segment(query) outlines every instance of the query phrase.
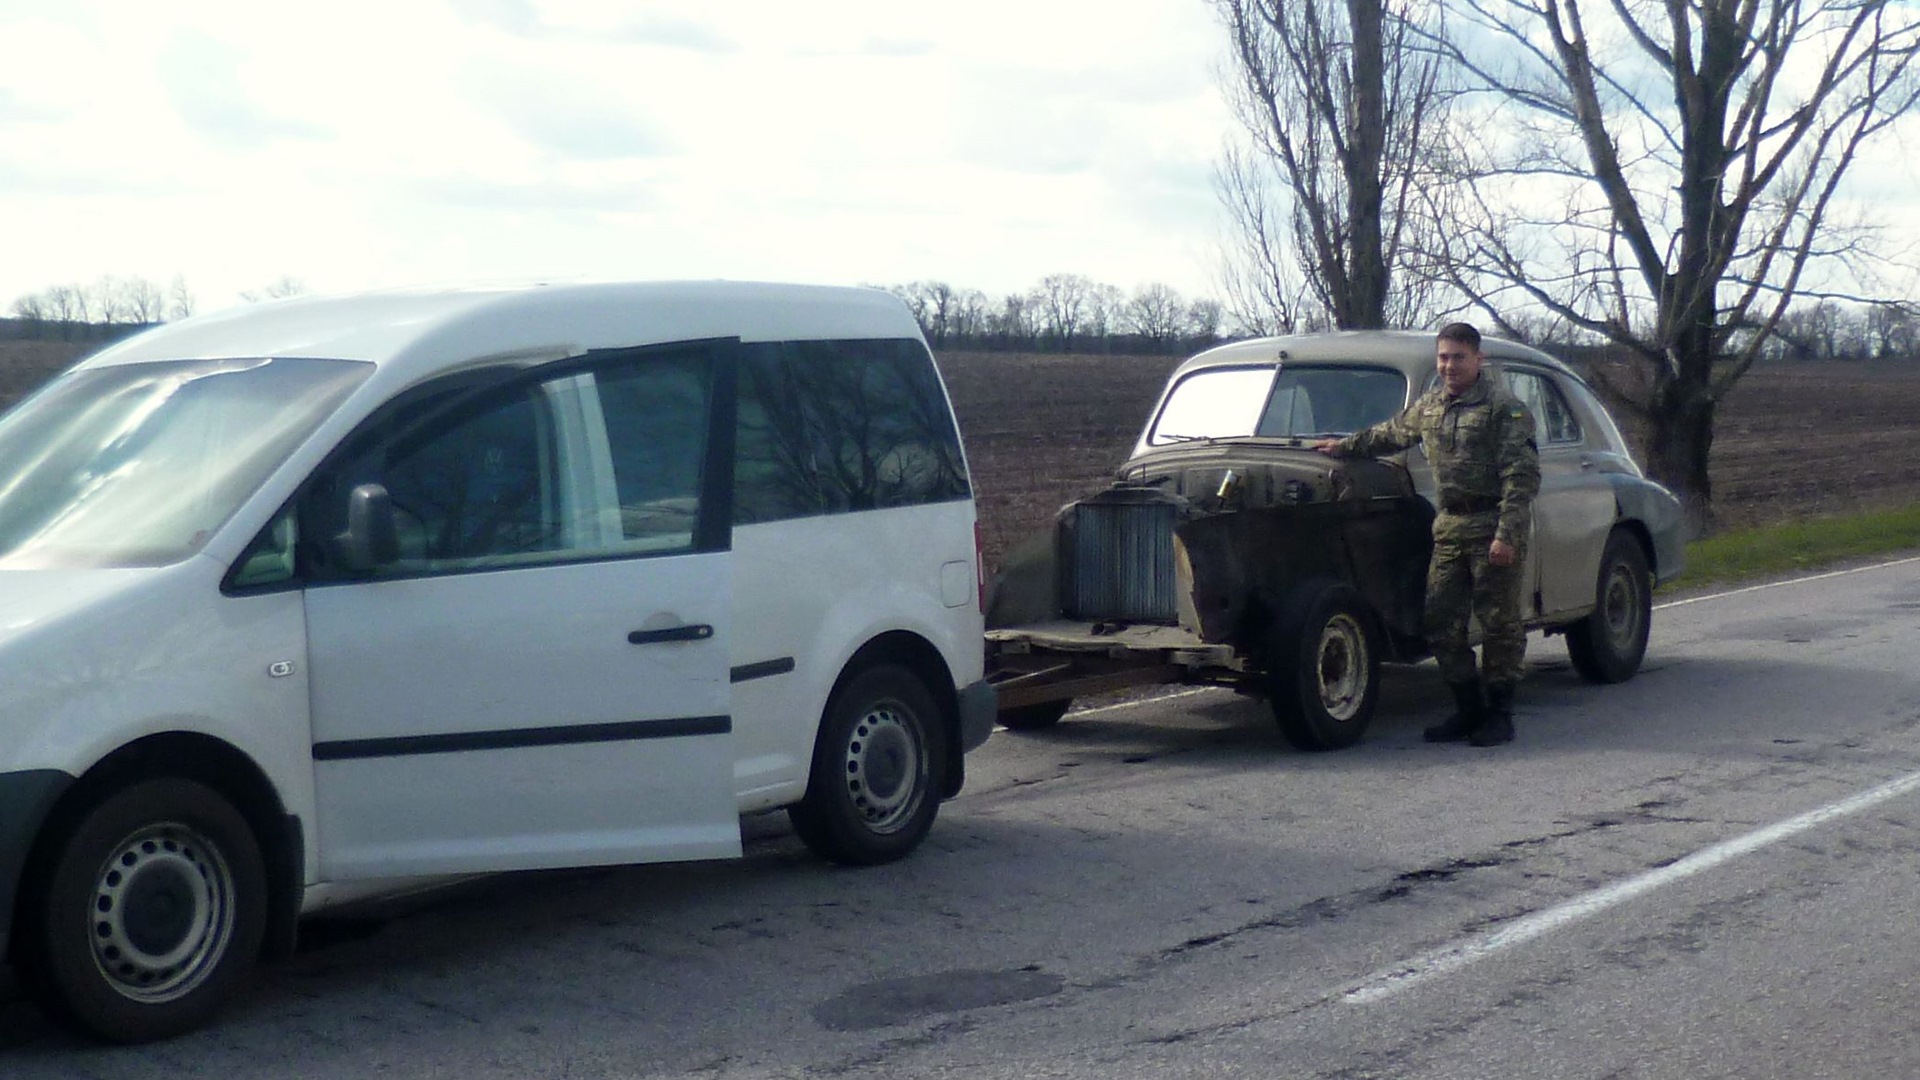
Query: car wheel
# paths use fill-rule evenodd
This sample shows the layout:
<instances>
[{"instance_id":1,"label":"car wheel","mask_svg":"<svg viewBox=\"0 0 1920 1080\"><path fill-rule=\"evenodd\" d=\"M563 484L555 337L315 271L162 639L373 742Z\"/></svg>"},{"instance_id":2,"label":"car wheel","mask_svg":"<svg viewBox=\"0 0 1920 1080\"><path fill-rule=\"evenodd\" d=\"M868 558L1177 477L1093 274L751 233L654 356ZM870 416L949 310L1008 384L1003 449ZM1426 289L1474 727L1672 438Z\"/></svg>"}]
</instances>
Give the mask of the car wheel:
<instances>
[{"instance_id":1,"label":"car wheel","mask_svg":"<svg viewBox=\"0 0 1920 1080\"><path fill-rule=\"evenodd\" d=\"M1275 629L1267 672L1270 706L1285 738L1295 747L1309 752L1351 747L1362 738L1374 711L1380 689L1379 659L1369 609L1357 592L1345 584L1330 582L1306 587Z\"/></svg>"},{"instance_id":2,"label":"car wheel","mask_svg":"<svg viewBox=\"0 0 1920 1080\"><path fill-rule=\"evenodd\" d=\"M181 778L143 780L108 794L75 817L47 854L43 873L28 883L22 940L16 943L26 986L54 1015L93 1035L112 1041L137 1042L173 1036L203 1025L252 967L264 936L267 890L263 859L252 829L228 800L207 786Z\"/></svg>"},{"instance_id":3,"label":"car wheel","mask_svg":"<svg viewBox=\"0 0 1920 1080\"><path fill-rule=\"evenodd\" d=\"M1566 629L1566 646L1574 667L1585 680L1595 683L1619 683L1635 675L1643 659L1651 630L1651 585L1645 553L1635 537L1617 528L1607 539L1598 573L1595 608L1589 615Z\"/></svg>"},{"instance_id":4,"label":"car wheel","mask_svg":"<svg viewBox=\"0 0 1920 1080\"><path fill-rule=\"evenodd\" d=\"M789 808L789 817L800 838L822 858L848 865L874 865L903 857L921 842L933 823L939 804L935 778L944 775L941 713L932 695L915 675L901 666L885 665L867 669L851 677L829 701L817 741L808 789L802 802Z\"/></svg>"},{"instance_id":5,"label":"car wheel","mask_svg":"<svg viewBox=\"0 0 1920 1080\"><path fill-rule=\"evenodd\" d=\"M1059 722L1072 704L1072 698L1061 699L1001 710L998 715L998 722L1007 729L1017 731L1030 731L1052 727Z\"/></svg>"}]
</instances>

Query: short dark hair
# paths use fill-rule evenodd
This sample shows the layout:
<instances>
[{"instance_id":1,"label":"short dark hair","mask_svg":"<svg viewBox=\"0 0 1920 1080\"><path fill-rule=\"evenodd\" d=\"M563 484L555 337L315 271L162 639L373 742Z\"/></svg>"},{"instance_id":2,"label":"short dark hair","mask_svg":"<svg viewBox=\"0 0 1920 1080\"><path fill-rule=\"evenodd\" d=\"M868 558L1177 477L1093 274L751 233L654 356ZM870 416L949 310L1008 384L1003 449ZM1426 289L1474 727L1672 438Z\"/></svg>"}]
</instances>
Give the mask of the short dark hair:
<instances>
[{"instance_id":1,"label":"short dark hair","mask_svg":"<svg viewBox=\"0 0 1920 1080\"><path fill-rule=\"evenodd\" d=\"M1437 334L1437 341L1449 341L1462 344L1478 353L1481 346L1481 334L1473 325L1463 322L1453 322L1442 327Z\"/></svg>"}]
</instances>

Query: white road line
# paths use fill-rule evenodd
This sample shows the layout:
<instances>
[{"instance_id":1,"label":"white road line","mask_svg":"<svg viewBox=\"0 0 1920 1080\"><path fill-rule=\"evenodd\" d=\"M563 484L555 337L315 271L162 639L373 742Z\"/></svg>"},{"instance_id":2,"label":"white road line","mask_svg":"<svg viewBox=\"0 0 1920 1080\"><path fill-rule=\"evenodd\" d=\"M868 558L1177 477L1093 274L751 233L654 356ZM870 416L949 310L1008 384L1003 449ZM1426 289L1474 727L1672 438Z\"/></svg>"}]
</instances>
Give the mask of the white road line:
<instances>
[{"instance_id":1,"label":"white road line","mask_svg":"<svg viewBox=\"0 0 1920 1080\"><path fill-rule=\"evenodd\" d=\"M1920 555L1891 561L1803 577L1793 578L1677 600L1655 605L1655 609L1659 610L1764 590L1825 580L1832 578L1920 562Z\"/></svg>"},{"instance_id":2,"label":"white road line","mask_svg":"<svg viewBox=\"0 0 1920 1080\"><path fill-rule=\"evenodd\" d=\"M1915 772L1779 823L1693 853L1676 862L1516 920L1495 931L1423 954L1396 968L1380 972L1340 996L1347 1003L1362 1004L1386 999L1431 979L1457 971L1481 959L1525 943L1648 892L1702 872L1835 819L1851 815L1920 788L1920 772Z\"/></svg>"}]
</instances>

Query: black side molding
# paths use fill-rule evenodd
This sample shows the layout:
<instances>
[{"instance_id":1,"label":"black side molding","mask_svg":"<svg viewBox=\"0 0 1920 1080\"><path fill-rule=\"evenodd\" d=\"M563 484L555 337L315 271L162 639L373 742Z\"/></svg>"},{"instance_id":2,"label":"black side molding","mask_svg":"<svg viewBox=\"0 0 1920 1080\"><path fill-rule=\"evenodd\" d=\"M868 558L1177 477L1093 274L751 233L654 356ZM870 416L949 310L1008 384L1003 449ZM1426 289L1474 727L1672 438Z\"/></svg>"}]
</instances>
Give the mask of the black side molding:
<instances>
[{"instance_id":1,"label":"black side molding","mask_svg":"<svg viewBox=\"0 0 1920 1080\"><path fill-rule=\"evenodd\" d=\"M317 762L471 751L479 751L721 734L731 732L731 717L720 715L581 725L342 740L314 744L313 757Z\"/></svg>"},{"instance_id":2,"label":"black side molding","mask_svg":"<svg viewBox=\"0 0 1920 1080\"><path fill-rule=\"evenodd\" d=\"M737 666L730 668L730 683L739 683L792 672L796 665L793 657L784 657L776 659Z\"/></svg>"}]
</instances>

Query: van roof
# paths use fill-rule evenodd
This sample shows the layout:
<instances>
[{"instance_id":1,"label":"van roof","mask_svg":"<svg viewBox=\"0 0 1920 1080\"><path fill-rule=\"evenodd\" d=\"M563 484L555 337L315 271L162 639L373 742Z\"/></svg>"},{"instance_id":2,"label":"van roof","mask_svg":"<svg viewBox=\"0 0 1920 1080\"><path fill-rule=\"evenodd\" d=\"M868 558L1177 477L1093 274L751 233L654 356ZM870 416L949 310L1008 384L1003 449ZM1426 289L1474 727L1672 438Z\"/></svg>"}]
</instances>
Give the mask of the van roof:
<instances>
[{"instance_id":1,"label":"van roof","mask_svg":"<svg viewBox=\"0 0 1920 1080\"><path fill-rule=\"evenodd\" d=\"M878 289L720 281L690 282L544 283L395 289L341 296L296 298L255 304L165 324L111 346L84 362L89 367L159 360L302 357L359 360L413 369L415 375L465 361L523 354L556 357L597 349L736 336L748 341L921 336L917 324L900 299Z\"/></svg>"}]
</instances>

